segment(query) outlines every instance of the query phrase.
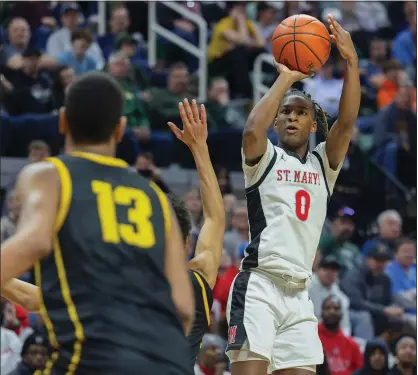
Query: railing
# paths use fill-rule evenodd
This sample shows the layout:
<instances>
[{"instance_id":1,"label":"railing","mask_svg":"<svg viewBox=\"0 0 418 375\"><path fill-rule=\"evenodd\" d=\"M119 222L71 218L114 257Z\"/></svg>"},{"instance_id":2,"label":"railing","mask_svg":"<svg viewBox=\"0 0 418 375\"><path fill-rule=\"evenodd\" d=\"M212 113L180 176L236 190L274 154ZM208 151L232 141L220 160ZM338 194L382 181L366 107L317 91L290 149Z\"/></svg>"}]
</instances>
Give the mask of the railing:
<instances>
[{"instance_id":1,"label":"railing","mask_svg":"<svg viewBox=\"0 0 418 375\"><path fill-rule=\"evenodd\" d=\"M107 3L104 1L98 1L98 34L100 35L104 35L106 32L106 7Z\"/></svg>"},{"instance_id":2,"label":"railing","mask_svg":"<svg viewBox=\"0 0 418 375\"><path fill-rule=\"evenodd\" d=\"M197 47L177 35L171 31L158 24L157 17L157 2L149 2L148 21L148 62L151 67L155 65L157 56L157 34L170 41L199 59L199 101L205 101L207 93L207 43L208 27L206 22L203 17L174 2L161 2L158 4L162 4L194 23L198 25L199 39L198 47Z\"/></svg>"},{"instance_id":3,"label":"railing","mask_svg":"<svg viewBox=\"0 0 418 375\"><path fill-rule=\"evenodd\" d=\"M254 62L253 89L253 97L254 103L257 103L262 97L269 89L269 87L263 84L263 63L269 64L274 67L273 59L273 55L267 53L263 53L256 57ZM310 152L314 149L317 143L316 141L316 137L315 133L311 133L309 144Z\"/></svg>"}]
</instances>

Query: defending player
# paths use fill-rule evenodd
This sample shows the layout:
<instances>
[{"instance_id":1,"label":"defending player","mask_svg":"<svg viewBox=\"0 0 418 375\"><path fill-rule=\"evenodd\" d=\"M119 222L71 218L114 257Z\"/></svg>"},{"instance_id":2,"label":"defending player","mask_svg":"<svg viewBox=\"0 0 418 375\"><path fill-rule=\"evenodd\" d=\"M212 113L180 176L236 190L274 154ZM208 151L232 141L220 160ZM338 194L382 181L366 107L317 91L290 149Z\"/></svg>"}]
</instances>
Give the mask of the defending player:
<instances>
[{"instance_id":1,"label":"defending player","mask_svg":"<svg viewBox=\"0 0 418 375\"><path fill-rule=\"evenodd\" d=\"M126 119L122 117L123 95L117 83L104 73L88 73L74 82L67 93L65 107L60 114L60 129L66 136L66 155L26 167L19 176L17 190L22 202L21 217L16 235L2 244L1 261L1 285L5 288L18 281L12 279L34 266L36 283L41 291L39 299L41 312L52 344L55 349L45 373L86 375L95 374L173 374L190 374L189 351L184 331L188 332L192 324L194 305L191 284L188 278L183 246L176 219L172 216L166 196L155 186L128 168L124 161L114 158L116 145L123 135Z\"/></svg>"},{"instance_id":2,"label":"defending player","mask_svg":"<svg viewBox=\"0 0 418 375\"><path fill-rule=\"evenodd\" d=\"M182 132L174 123L168 123L176 137L188 146L193 155L198 173L202 204L203 208L204 220L196 245L195 257L189 263L189 276L192 282L195 298L195 319L193 327L188 337L189 344L191 348L191 363L194 367L203 336L208 330L210 323L210 313L213 301L212 289L215 284L223 247L223 240L225 228L225 215L222 196L216 176L211 162L207 145L207 127L205 106L200 105L200 115L195 99L190 106L186 98L183 103L178 104L184 130ZM188 239L191 227L190 220L190 215L183 201L173 197L171 202L181 228L185 245Z\"/></svg>"},{"instance_id":3,"label":"defending player","mask_svg":"<svg viewBox=\"0 0 418 375\"><path fill-rule=\"evenodd\" d=\"M232 363L231 368L233 375L264 375L268 374L305 375L315 373L317 364L323 363L323 352L317 329L317 322L306 286L311 274L312 266L327 208L327 203L348 148L360 105L360 86L357 55L350 36L330 15L329 20L332 37L347 65L337 121L332 126L325 142L318 145L312 153L308 152L309 134L319 129L327 132L328 128L324 112L309 96L299 91L288 91L292 84L308 76L276 63L280 75L268 92L254 108L249 117L243 136L243 161L251 240L247 248L241 271L236 278L230 293L227 310L229 326L229 337L227 353ZM281 146L273 146L265 133L274 119Z\"/></svg>"}]
</instances>

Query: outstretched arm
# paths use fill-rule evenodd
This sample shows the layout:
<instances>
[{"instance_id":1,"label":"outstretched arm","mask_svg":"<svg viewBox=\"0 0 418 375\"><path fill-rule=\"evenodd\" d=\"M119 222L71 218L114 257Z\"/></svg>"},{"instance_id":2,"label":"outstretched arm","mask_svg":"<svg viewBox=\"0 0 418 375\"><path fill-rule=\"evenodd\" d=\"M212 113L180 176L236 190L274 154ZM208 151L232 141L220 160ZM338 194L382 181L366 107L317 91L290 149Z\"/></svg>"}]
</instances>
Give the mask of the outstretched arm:
<instances>
[{"instance_id":1,"label":"outstretched arm","mask_svg":"<svg viewBox=\"0 0 418 375\"><path fill-rule=\"evenodd\" d=\"M40 303L39 294L40 292L38 287L27 282L17 279L12 279L4 285L1 289L1 295L5 298L12 302L21 306L28 311L33 312L39 311L39 307Z\"/></svg>"},{"instance_id":2,"label":"outstretched arm","mask_svg":"<svg viewBox=\"0 0 418 375\"><path fill-rule=\"evenodd\" d=\"M16 234L8 239L2 244L1 255L1 286L5 286L7 282L21 275L32 267L36 261L44 257L49 254L52 248L52 236L54 229L55 221L59 204L60 192L60 184L58 174L54 166L46 161L41 163L31 164L22 171L17 182L17 193L22 201L22 207L18 226Z\"/></svg>"},{"instance_id":3,"label":"outstretched arm","mask_svg":"<svg viewBox=\"0 0 418 375\"><path fill-rule=\"evenodd\" d=\"M346 60L347 68L340 100L338 118L331 128L326 141L326 151L328 160L331 168L335 171L346 155L355 125L360 105L361 94L360 79L358 65L358 57L349 32L345 31L329 14L328 19L332 33L331 37L336 44L342 57Z\"/></svg>"},{"instance_id":4,"label":"outstretched arm","mask_svg":"<svg viewBox=\"0 0 418 375\"><path fill-rule=\"evenodd\" d=\"M309 76L297 71L291 71L285 66L274 61L276 68L280 74L270 89L254 107L249 116L243 134L243 150L246 164L251 166L257 164L260 159L267 150L267 131L277 114L280 103L286 93L294 83Z\"/></svg>"},{"instance_id":5,"label":"outstretched arm","mask_svg":"<svg viewBox=\"0 0 418 375\"><path fill-rule=\"evenodd\" d=\"M196 249L195 256L189 263L189 268L199 272L204 276L209 285L213 288L218 270L223 246L223 236L225 228L225 217L223 201L218 182L210 159L209 152L206 141L207 137L207 128L205 107L201 105L199 115L199 109L194 99L191 107L186 99L183 104L179 105L180 114L183 122L184 131L182 132L172 123L168 123L175 135L189 147L194 157L199 178L200 188L204 217L204 222L198 238Z\"/></svg>"}]
</instances>

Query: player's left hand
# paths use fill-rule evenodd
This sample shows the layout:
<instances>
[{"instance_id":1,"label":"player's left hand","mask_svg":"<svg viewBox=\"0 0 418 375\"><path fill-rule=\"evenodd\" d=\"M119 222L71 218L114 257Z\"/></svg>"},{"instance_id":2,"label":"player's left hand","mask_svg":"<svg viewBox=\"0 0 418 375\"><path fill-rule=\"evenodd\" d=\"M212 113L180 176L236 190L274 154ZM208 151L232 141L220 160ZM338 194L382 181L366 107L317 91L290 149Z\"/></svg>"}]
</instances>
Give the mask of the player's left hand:
<instances>
[{"instance_id":1,"label":"player's left hand","mask_svg":"<svg viewBox=\"0 0 418 375\"><path fill-rule=\"evenodd\" d=\"M328 14L328 21L331 32L331 39L336 45L341 55L345 60L350 61L356 61L358 58L356 50L352 41L350 33L343 28L333 17L331 14Z\"/></svg>"},{"instance_id":2,"label":"player's left hand","mask_svg":"<svg viewBox=\"0 0 418 375\"><path fill-rule=\"evenodd\" d=\"M167 122L170 128L178 139L185 143L189 148L203 143L206 144L207 136L208 136L206 114L205 106L201 103L200 108L200 114L196 100L193 99L191 107L188 100L184 98L184 102L179 103L179 110L183 125L183 130L180 130L173 122Z\"/></svg>"}]
</instances>

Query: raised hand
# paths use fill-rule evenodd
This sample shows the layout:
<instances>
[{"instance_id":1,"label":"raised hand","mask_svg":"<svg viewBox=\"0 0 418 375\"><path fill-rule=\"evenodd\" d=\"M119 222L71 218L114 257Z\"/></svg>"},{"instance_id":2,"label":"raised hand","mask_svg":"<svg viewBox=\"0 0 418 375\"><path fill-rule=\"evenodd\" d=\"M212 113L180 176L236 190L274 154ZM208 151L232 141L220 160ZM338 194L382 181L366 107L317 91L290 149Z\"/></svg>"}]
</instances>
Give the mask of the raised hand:
<instances>
[{"instance_id":1,"label":"raised hand","mask_svg":"<svg viewBox=\"0 0 418 375\"><path fill-rule=\"evenodd\" d=\"M206 114L205 106L201 103L200 108L200 114L196 100L192 99L192 105L190 106L188 99L184 99L184 101L179 103L179 110L183 125L183 130L180 130L173 122L167 122L170 128L178 139L185 143L190 148L202 144L206 144L207 136L208 136Z\"/></svg>"},{"instance_id":2,"label":"raised hand","mask_svg":"<svg viewBox=\"0 0 418 375\"><path fill-rule=\"evenodd\" d=\"M353 43L351 37L350 33L343 28L333 17L331 14L328 14L328 21L331 33L331 39L336 45L342 57L346 60L354 62L358 60L357 52Z\"/></svg>"},{"instance_id":3,"label":"raised hand","mask_svg":"<svg viewBox=\"0 0 418 375\"><path fill-rule=\"evenodd\" d=\"M314 72L313 71L311 75L307 75L301 72L297 71L293 71L283 64L279 63L274 59L273 60L274 64L277 70L280 74L281 75L286 75L288 76L293 80L291 81L296 82L312 76L313 76Z\"/></svg>"}]
</instances>

